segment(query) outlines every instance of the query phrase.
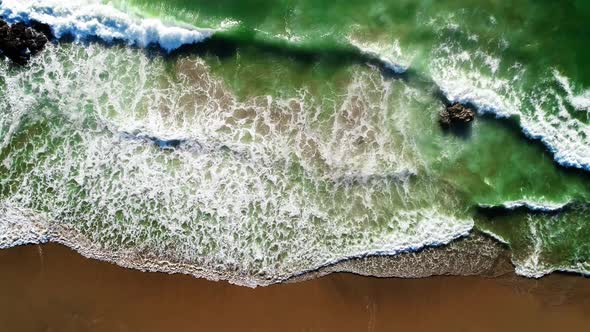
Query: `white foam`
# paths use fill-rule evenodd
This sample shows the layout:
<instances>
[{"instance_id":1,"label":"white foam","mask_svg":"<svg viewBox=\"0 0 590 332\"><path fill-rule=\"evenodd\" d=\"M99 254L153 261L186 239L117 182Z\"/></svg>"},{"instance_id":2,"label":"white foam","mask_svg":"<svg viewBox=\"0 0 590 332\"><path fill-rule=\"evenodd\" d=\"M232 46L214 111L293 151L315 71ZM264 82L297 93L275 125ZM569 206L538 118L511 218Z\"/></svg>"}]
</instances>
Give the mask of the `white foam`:
<instances>
[{"instance_id":1,"label":"white foam","mask_svg":"<svg viewBox=\"0 0 590 332\"><path fill-rule=\"evenodd\" d=\"M372 42L374 43L362 42L350 36L348 38L349 43L359 49L360 52L369 56L377 59L389 69L396 73L401 74L407 71L412 60L412 56L409 56L403 53L398 39L389 44L380 43Z\"/></svg>"},{"instance_id":2,"label":"white foam","mask_svg":"<svg viewBox=\"0 0 590 332\"><path fill-rule=\"evenodd\" d=\"M583 111L590 111L590 90L586 90L579 94L574 93L572 85L567 77L563 75L557 70L553 70L553 74L555 78L560 84L563 88L567 94L567 98L570 103L576 110Z\"/></svg>"},{"instance_id":3,"label":"white foam","mask_svg":"<svg viewBox=\"0 0 590 332\"><path fill-rule=\"evenodd\" d=\"M529 225L530 234L528 236L533 242L530 252L523 258L516 258L513 252L512 261L516 274L524 277L537 279L554 272L562 272L575 273L587 276L590 275L590 264L587 262L578 262L572 265L552 265L544 263L542 256L543 248L543 241L539 234L537 227L532 222ZM507 245L510 245L510 241L504 238L491 230L479 228L480 231L490 236L498 241Z\"/></svg>"},{"instance_id":4,"label":"white foam","mask_svg":"<svg viewBox=\"0 0 590 332\"><path fill-rule=\"evenodd\" d=\"M503 237L498 234L493 232L486 229L479 228L478 230L498 241L501 243L508 245L509 245L509 241Z\"/></svg>"},{"instance_id":5,"label":"white foam","mask_svg":"<svg viewBox=\"0 0 590 332\"><path fill-rule=\"evenodd\" d=\"M531 278L539 278L551 273L558 271L577 273L585 275L590 275L590 262L584 259L585 249L580 247L576 248L574 241L584 241L581 231L585 230L586 208L581 206L572 205L572 209L563 213L552 215L540 215L530 214L517 222L526 223L512 233L520 244L512 250L512 260L517 274ZM485 228L480 230L510 246L510 240L505 239L491 230ZM572 245L564 253L564 246L568 244ZM561 257L555 257L558 252Z\"/></svg>"},{"instance_id":6,"label":"white foam","mask_svg":"<svg viewBox=\"0 0 590 332\"><path fill-rule=\"evenodd\" d=\"M149 59L145 53L133 48L109 48L101 45L50 44L26 69L6 72L5 80L12 85L0 114L10 114L12 104L28 96L36 97L26 111L33 113L22 126L35 126L37 120L44 129L42 136L28 137L26 149L16 144L7 157L33 166L24 173L3 174L3 179L13 183L9 199L20 208L46 212L50 240L65 243L88 255L141 269L180 272L247 285L264 285L353 256L398 253L446 243L469 232L474 221L463 216L450 189L437 186L424 170L406 125L411 114L403 104L413 100L403 82L383 79L378 70L359 66L348 84L348 90L335 101L326 101L303 90L290 97L257 96L240 100L220 80L213 77L203 59L178 59L174 75L169 75L163 58ZM144 139L128 139L121 133L132 133L139 137L182 138L199 144L200 149L180 148L165 152ZM328 119L318 120L328 106ZM389 108L393 100L403 106Z\"/></svg>"},{"instance_id":7,"label":"white foam","mask_svg":"<svg viewBox=\"0 0 590 332\"><path fill-rule=\"evenodd\" d=\"M522 80L526 69L521 65L515 64L510 67L510 77L499 77L497 73L500 62L484 52L477 50L470 53L454 43L448 41L441 44L434 52L434 58L431 69L431 75L436 83L451 102L471 103L477 107L479 113L489 113L501 118L518 117L523 133L530 138L540 140L553 153L555 161L565 166L590 170L590 126L574 117L567 109L563 101L563 96L556 90L539 87L529 91L523 91ZM567 92L567 101L576 109L581 110L588 106L586 94L574 95L568 81L556 74L556 78ZM478 62L488 67L491 73L486 73Z\"/></svg>"},{"instance_id":8,"label":"white foam","mask_svg":"<svg viewBox=\"0 0 590 332\"><path fill-rule=\"evenodd\" d=\"M544 262L542 258L544 243L543 235L541 234L543 231L540 225L530 220L528 225L530 233L528 236L533 242L533 247L531 252L529 252L525 259L516 260L512 259L515 265L515 271L517 274L531 278L540 278L544 276L557 271L574 273L578 273L584 275L590 275L590 266L589 262L578 262L574 264L564 265L551 265Z\"/></svg>"},{"instance_id":9,"label":"white foam","mask_svg":"<svg viewBox=\"0 0 590 332\"><path fill-rule=\"evenodd\" d=\"M536 226L532 223L529 223L530 234L528 236L533 242L530 252L523 258L517 258L513 252L512 261L516 274L524 277L537 279L554 272L562 272L575 273L587 276L590 275L590 264L587 262L578 262L574 264L566 265L556 265L546 264L542 258L543 250L543 241ZM510 241L504 238L491 230L478 228L479 230L506 245L510 245Z\"/></svg>"},{"instance_id":10,"label":"white foam","mask_svg":"<svg viewBox=\"0 0 590 332\"><path fill-rule=\"evenodd\" d=\"M169 52L174 50L183 45L197 43L211 36L215 31L211 29L192 29L164 25L161 21L154 19L143 19L135 18L114 8L113 6L96 1L89 0L83 1L61 0L3 0L0 4L0 15L5 17L10 22L22 21L26 22L33 20L47 24L51 27L53 34L58 38L70 35L79 41L91 38L98 38L106 42L118 40L124 41L131 45L144 47L154 43Z\"/></svg>"},{"instance_id":11,"label":"white foam","mask_svg":"<svg viewBox=\"0 0 590 332\"><path fill-rule=\"evenodd\" d=\"M517 201L504 202L501 206L508 209L514 209L522 207L526 207L528 209L535 211L541 211L548 212L555 211L559 210L568 205L569 202L563 203L542 202L538 201L519 200ZM495 205L480 204L481 207L487 208L491 208L495 206Z\"/></svg>"},{"instance_id":12,"label":"white foam","mask_svg":"<svg viewBox=\"0 0 590 332\"><path fill-rule=\"evenodd\" d=\"M39 215L28 209L22 209L7 201L0 201L0 249L8 248L19 245L43 243L49 241L48 230L48 224L46 220Z\"/></svg>"}]
</instances>

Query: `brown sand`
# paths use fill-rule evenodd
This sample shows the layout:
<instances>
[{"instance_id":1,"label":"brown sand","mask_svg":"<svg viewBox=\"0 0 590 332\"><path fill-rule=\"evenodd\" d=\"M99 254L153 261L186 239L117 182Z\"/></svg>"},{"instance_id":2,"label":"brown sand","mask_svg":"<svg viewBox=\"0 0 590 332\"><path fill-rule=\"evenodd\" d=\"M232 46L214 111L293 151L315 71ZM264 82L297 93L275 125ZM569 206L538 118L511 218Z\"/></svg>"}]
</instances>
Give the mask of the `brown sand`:
<instances>
[{"instance_id":1,"label":"brown sand","mask_svg":"<svg viewBox=\"0 0 590 332\"><path fill-rule=\"evenodd\" d=\"M0 251L0 331L300 331L550 331L587 330L590 325L590 279L568 275L554 275L537 281L511 276L496 278L468 277L434 277L422 279L379 279L340 273L305 282L251 289L197 279L188 276L141 272L122 268L109 263L86 259L62 245L49 244L40 246L25 246Z\"/></svg>"}]
</instances>

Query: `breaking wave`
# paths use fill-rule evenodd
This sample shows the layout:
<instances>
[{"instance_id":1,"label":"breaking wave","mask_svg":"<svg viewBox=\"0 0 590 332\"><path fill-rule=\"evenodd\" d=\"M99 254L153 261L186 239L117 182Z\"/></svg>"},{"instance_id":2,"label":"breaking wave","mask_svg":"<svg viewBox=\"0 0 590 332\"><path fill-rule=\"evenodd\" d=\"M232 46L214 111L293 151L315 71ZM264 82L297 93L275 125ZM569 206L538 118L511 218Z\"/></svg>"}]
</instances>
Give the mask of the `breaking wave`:
<instances>
[{"instance_id":1,"label":"breaking wave","mask_svg":"<svg viewBox=\"0 0 590 332\"><path fill-rule=\"evenodd\" d=\"M576 112L587 109L589 104L588 91L575 95L568 79L556 70L550 68L546 70L546 75L542 80L537 79L533 85L527 84L527 67L519 63L502 63L502 52L509 47L503 39L484 41L489 44L502 45L494 54L480 47L479 38L464 27L439 23L443 30L449 29L463 37L461 41L443 40L433 52L433 58L430 70L432 78L448 99L452 102L458 102L475 105L480 114L492 114L499 118L506 119L511 118L517 121L526 137L541 141L553 155L556 162L563 166L590 170L590 127L587 117L580 117ZM469 40L472 44L466 49L464 40ZM500 67L504 72L500 74Z\"/></svg>"},{"instance_id":2,"label":"breaking wave","mask_svg":"<svg viewBox=\"0 0 590 332\"><path fill-rule=\"evenodd\" d=\"M588 205L579 203L571 203L564 206L559 210L539 210L522 207L518 209L502 207L484 208L484 215L491 213L496 216L492 218L480 217L478 224L478 229L509 246L512 252L512 262L515 267L515 272L520 275L533 278L538 278L556 271L578 273L584 275L590 275L590 265L587 258L588 243L587 239L590 232L587 219Z\"/></svg>"},{"instance_id":3,"label":"breaking wave","mask_svg":"<svg viewBox=\"0 0 590 332\"><path fill-rule=\"evenodd\" d=\"M56 38L71 36L78 41L82 41L94 38L107 42L124 41L131 45L145 47L154 44L169 52L174 50L184 45L200 42L212 35L215 31L211 29L187 28L172 26L167 26L157 19L145 19L135 18L110 6L99 1L43 0L3 0L0 4L0 15L10 22L23 22L36 21L49 25Z\"/></svg>"}]
</instances>

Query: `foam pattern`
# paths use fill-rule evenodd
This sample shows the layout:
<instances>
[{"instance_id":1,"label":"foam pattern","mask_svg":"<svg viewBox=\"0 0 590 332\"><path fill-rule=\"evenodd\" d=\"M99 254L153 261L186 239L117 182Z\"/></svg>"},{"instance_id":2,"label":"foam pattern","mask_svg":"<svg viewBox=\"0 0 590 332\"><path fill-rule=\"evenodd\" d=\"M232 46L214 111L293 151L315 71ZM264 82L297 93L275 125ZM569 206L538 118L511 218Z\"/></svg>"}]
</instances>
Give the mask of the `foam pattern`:
<instances>
[{"instance_id":1,"label":"foam pattern","mask_svg":"<svg viewBox=\"0 0 590 332\"><path fill-rule=\"evenodd\" d=\"M290 98L260 96L239 100L213 75L203 61L194 57L180 58L169 72L162 58L149 59L141 50L92 44L83 47L74 44L51 46L27 68L15 70L6 64L0 66L5 82L0 120L4 143L0 152L2 203L43 216L50 240L61 241L92 257L113 260L126 266L171 272L185 272L212 279L225 279L242 285L264 285L347 258L375 254L394 254L449 242L468 233L474 222L459 209L460 202L452 188L430 177L408 131L409 113L403 105L413 101L414 96L402 82L385 80L376 69L355 65L345 94L338 99L320 97L303 89ZM12 234L17 221L4 228L4 234Z\"/></svg>"},{"instance_id":2,"label":"foam pattern","mask_svg":"<svg viewBox=\"0 0 590 332\"><path fill-rule=\"evenodd\" d=\"M157 19L140 19L115 9L113 6L92 0L81 1L63 0L3 0L0 4L0 15L10 22L28 22L32 20L43 23L48 24L56 38L71 36L78 41L83 41L97 38L105 42L122 41L134 46L145 47L151 45L156 45L169 52L174 50L184 45L197 43L211 36L215 30L171 26L167 26Z\"/></svg>"},{"instance_id":3,"label":"foam pattern","mask_svg":"<svg viewBox=\"0 0 590 332\"><path fill-rule=\"evenodd\" d=\"M508 215L497 219L482 222L481 227L487 233L509 245L512 250L512 261L515 266L515 272L526 277L538 278L556 271L570 272L590 275L590 247L587 240L590 229L588 225L588 206L584 204L570 204L559 213L531 211L520 212L512 216Z\"/></svg>"},{"instance_id":4,"label":"foam pattern","mask_svg":"<svg viewBox=\"0 0 590 332\"><path fill-rule=\"evenodd\" d=\"M432 20L432 25L438 27L441 42L432 52L432 62L429 69L431 76L450 101L455 102L470 103L476 106L481 114L487 113L502 118L516 118L519 122L523 132L529 138L542 141L558 163L564 166L590 170L590 122L588 117L579 113L588 110L588 91L581 91L571 86L568 79L553 68L547 68L544 77L535 80L536 84L530 85L526 66L519 63L502 63L503 54L510 46L503 38L483 40L452 20L445 23L444 19ZM492 52L486 45L498 45Z\"/></svg>"}]
</instances>

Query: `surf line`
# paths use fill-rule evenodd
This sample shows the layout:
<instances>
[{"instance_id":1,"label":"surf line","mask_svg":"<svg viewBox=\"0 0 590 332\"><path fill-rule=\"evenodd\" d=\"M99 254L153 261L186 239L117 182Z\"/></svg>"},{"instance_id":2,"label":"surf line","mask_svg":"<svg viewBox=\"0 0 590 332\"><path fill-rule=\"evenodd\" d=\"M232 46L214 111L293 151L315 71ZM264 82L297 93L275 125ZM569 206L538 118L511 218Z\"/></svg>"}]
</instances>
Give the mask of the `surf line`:
<instances>
[{"instance_id":1,"label":"surf line","mask_svg":"<svg viewBox=\"0 0 590 332\"><path fill-rule=\"evenodd\" d=\"M324 61L333 65L341 66L353 64L366 64L378 69L385 78L403 80L407 85L428 93L441 102L447 109L459 103L480 115L491 114L513 129L518 129L528 140L541 142L552 155L555 162L563 167L580 169L590 172L590 165L560 157L560 151L546 140L544 136L532 135L516 116L507 117L498 109L481 109L475 100L450 100L448 96L434 80L413 68L395 63L369 50L364 50L348 42L340 42L327 40L314 43L300 43L282 38L263 36L257 31L238 23L222 29L203 29L195 27L168 26L159 20L133 17L109 5L93 2L53 0L1 0L0 5L0 18L11 24L22 23L30 27L43 25L49 27L52 42L96 42L111 45L118 43L140 48L169 57L177 57L187 53L192 54L211 54L222 58L236 55L239 49L252 48L257 51L275 56L287 57L296 61L313 64Z\"/></svg>"}]
</instances>

